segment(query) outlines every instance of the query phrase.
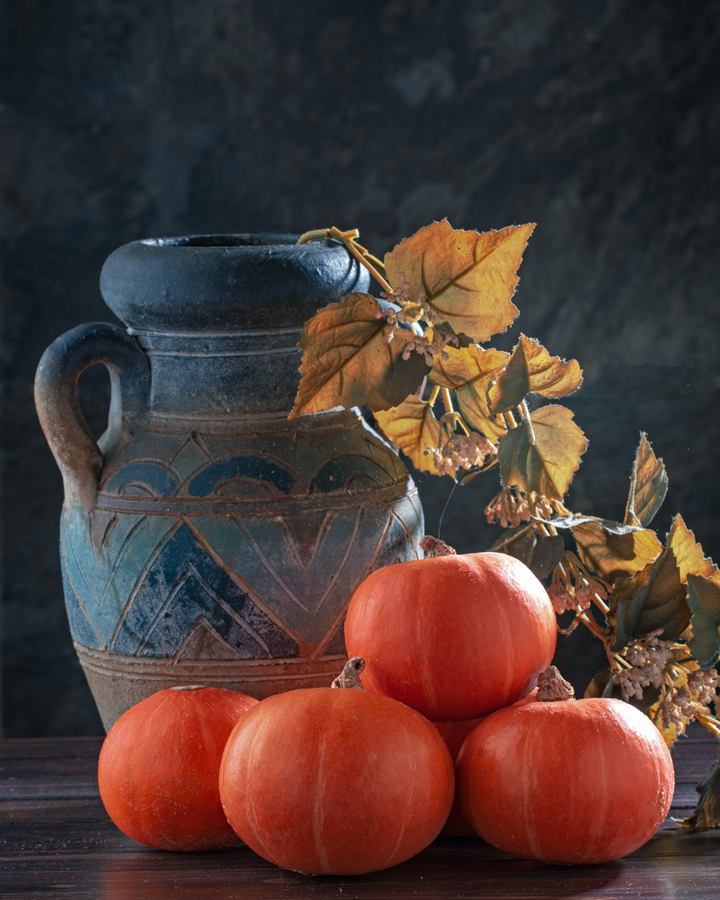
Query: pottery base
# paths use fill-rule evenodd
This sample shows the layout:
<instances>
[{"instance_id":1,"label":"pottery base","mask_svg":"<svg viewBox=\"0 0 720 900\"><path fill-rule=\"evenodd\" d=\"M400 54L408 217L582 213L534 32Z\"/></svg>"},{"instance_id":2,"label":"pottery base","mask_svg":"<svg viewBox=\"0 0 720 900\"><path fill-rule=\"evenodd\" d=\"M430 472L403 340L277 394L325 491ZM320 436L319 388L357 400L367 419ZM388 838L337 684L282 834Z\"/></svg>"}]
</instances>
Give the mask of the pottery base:
<instances>
[{"instance_id":1,"label":"pottery base","mask_svg":"<svg viewBox=\"0 0 720 900\"><path fill-rule=\"evenodd\" d=\"M235 690L259 699L298 688L329 687L348 658L344 656L326 657L320 660L304 659L276 660L180 660L130 657L87 648L76 643L75 648L96 703L106 731L131 706L160 690L179 685L195 684Z\"/></svg>"}]
</instances>

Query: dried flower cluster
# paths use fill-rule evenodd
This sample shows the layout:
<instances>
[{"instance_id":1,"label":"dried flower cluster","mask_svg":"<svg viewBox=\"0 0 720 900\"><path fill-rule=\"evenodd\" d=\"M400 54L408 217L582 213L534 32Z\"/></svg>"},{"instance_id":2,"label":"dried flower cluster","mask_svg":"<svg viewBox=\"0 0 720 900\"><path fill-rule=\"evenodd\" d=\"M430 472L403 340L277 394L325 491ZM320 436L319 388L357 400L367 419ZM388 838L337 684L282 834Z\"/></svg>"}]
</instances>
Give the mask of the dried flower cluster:
<instances>
[{"instance_id":1,"label":"dried flower cluster","mask_svg":"<svg viewBox=\"0 0 720 900\"><path fill-rule=\"evenodd\" d=\"M716 702L717 696L716 692L720 682L720 677L715 669L710 668L689 673L686 686L682 685L673 685L658 705L655 717L656 722L661 723L663 728L668 729L672 724L677 727L678 733L682 732L690 720L697 715L711 715L708 704Z\"/></svg>"},{"instance_id":2,"label":"dried flower cluster","mask_svg":"<svg viewBox=\"0 0 720 900\"><path fill-rule=\"evenodd\" d=\"M424 355L426 364L430 366L434 365L434 357L438 356L443 360L449 359L448 355L445 351L445 347L449 344L455 344L459 341L456 336L448 334L432 329L432 338L428 340L427 335L417 336L409 341L403 351L402 358L406 361L409 357L411 352L414 351Z\"/></svg>"},{"instance_id":3,"label":"dried flower cluster","mask_svg":"<svg viewBox=\"0 0 720 900\"><path fill-rule=\"evenodd\" d=\"M560 563L556 566L548 593L556 613L560 614L571 610L576 612L588 609L595 600L605 600L609 594L605 585L599 580L592 576L573 553L565 552L562 557Z\"/></svg>"},{"instance_id":4,"label":"dried flower cluster","mask_svg":"<svg viewBox=\"0 0 720 900\"><path fill-rule=\"evenodd\" d=\"M500 492L491 500L484 510L488 523L498 522L503 527L517 527L523 522L529 522L531 518L548 519L555 515L568 515L567 509L560 503L534 492L527 493L513 486L502 488Z\"/></svg>"},{"instance_id":5,"label":"dried flower cluster","mask_svg":"<svg viewBox=\"0 0 720 900\"><path fill-rule=\"evenodd\" d=\"M623 699L627 701L634 697L638 699L643 699L643 688L651 686L660 689L665 682L666 667L669 660L673 659L672 641L664 641L659 638L664 629L658 629L648 634L643 640L636 640L625 648L620 655L631 666L616 674L616 683L620 686Z\"/></svg>"},{"instance_id":6,"label":"dried flower cluster","mask_svg":"<svg viewBox=\"0 0 720 900\"><path fill-rule=\"evenodd\" d=\"M720 572L704 554L680 516L675 517L664 552L649 526L667 492L667 471L643 433L635 457L623 521L571 514L562 503L588 442L569 409L554 402L543 405L538 398L554 401L577 390L583 381L579 363L554 356L537 341L522 334L511 354L481 346L508 328L518 312L512 301L522 254L534 226L530 224L482 233L453 229L446 220L431 224L397 245L382 262L357 243L357 230L321 229L305 233L299 243L328 238L340 241L370 272L383 289L379 303L361 292L321 310L303 332L302 381L291 417L358 403L358 381L345 375L357 370L374 385L371 396L380 428L420 471L451 475L464 484L498 464L502 488L484 509L488 521L512 530L494 547L522 559L542 577L554 570L548 592L558 617L572 613L571 623L557 629L565 635L581 624L604 643L609 665L590 685L601 694L609 681L650 716L670 747L693 717L720 738L720 721L711 714L720 676L693 656L699 653L705 662L719 650L715 612L709 617L689 610L693 640L676 626L687 617L689 598L681 589L665 592L664 574L673 554L684 586L691 575L699 576L713 611L720 602ZM720 794L720 768L714 767L700 804L705 822L720 828L720 809L714 799ZM378 330L396 351L390 366L386 354L377 354ZM423 370L414 352L432 369L416 387L410 370ZM574 537L577 555L565 551L560 534ZM378 327L367 328L367 309L374 309ZM427 545L427 556L446 551L439 545ZM446 413L437 418L433 412L440 397ZM423 399L428 380L433 386L428 400ZM492 266L477 264L494 254Z\"/></svg>"},{"instance_id":7,"label":"dried flower cluster","mask_svg":"<svg viewBox=\"0 0 720 900\"><path fill-rule=\"evenodd\" d=\"M414 350L424 356L426 363L431 367L434 362L434 357L438 356L444 360L449 357L444 348L449 344L458 345L458 338L451 333L440 332L434 327L430 328L424 333L418 333L417 323L422 320L432 326L443 323L445 319L434 311L427 303L425 291L420 291L414 299L410 298L408 285L404 273L400 273L400 286L391 292L381 292L381 296L398 308L391 307L384 311L378 310L375 315L379 318L384 318L391 327L383 337L388 344L404 326L410 326L415 336L407 344L403 351L402 358L406 361ZM426 337L429 331L432 337Z\"/></svg>"},{"instance_id":8,"label":"dried flower cluster","mask_svg":"<svg viewBox=\"0 0 720 900\"><path fill-rule=\"evenodd\" d=\"M531 513L529 501L527 494L512 487L504 487L490 502L484 511L489 525L496 521L503 527L517 527L523 522L529 522L531 518Z\"/></svg>"},{"instance_id":9,"label":"dried flower cluster","mask_svg":"<svg viewBox=\"0 0 720 900\"><path fill-rule=\"evenodd\" d=\"M475 466L482 466L486 458L497 453L497 448L481 434L472 432L469 436L461 435L455 435L440 449L427 448L423 453L427 456L432 456L434 465L440 475L453 474L459 469L469 469Z\"/></svg>"}]
</instances>

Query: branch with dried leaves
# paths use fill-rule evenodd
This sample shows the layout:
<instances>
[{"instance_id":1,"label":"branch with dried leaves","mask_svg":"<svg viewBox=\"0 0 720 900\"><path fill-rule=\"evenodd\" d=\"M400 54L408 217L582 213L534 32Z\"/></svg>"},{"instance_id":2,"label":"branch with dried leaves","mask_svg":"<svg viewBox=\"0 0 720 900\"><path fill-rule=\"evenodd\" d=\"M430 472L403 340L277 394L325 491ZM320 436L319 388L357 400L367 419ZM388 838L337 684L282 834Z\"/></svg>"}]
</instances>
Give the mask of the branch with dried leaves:
<instances>
[{"instance_id":1,"label":"branch with dried leaves","mask_svg":"<svg viewBox=\"0 0 720 900\"><path fill-rule=\"evenodd\" d=\"M336 239L368 270L381 288L379 298L357 292L321 310L306 324L299 344L304 350L298 396L291 417L340 406L369 406L384 434L421 470L466 484L487 471L499 470L501 489L484 510L488 519L507 530L491 549L515 555L545 580L564 635L583 625L603 642L609 665L593 679L586 695L618 696L642 709L655 723L670 746L694 718L720 739L720 721L714 715L720 653L720 573L678 515L664 545L648 526L667 494L667 473L644 434L640 438L622 523L573 514L563 503L588 442L569 409L555 403L537 404L569 395L581 387L583 374L577 361L552 356L539 342L522 334L511 354L484 344L511 325L519 312L513 302L518 270L533 224L482 233L454 229L443 219L402 241L381 261L358 243L358 230L322 229L305 233L299 241ZM683 825L698 828L720 827L720 764L701 782L698 809ZM573 540L575 551L567 550L563 533Z\"/></svg>"}]
</instances>

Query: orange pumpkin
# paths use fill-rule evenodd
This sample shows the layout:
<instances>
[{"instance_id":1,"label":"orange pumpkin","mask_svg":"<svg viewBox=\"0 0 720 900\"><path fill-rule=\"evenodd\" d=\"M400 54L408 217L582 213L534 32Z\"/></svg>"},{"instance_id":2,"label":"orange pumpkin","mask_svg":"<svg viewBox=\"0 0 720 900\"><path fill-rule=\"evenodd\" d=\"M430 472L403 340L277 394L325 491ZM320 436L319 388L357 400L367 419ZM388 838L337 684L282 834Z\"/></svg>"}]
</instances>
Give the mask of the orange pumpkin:
<instances>
[{"instance_id":1,"label":"orange pumpkin","mask_svg":"<svg viewBox=\"0 0 720 900\"><path fill-rule=\"evenodd\" d=\"M539 674L550 665L556 645L556 621L552 605L542 584L522 562L505 554L491 552L462 555L452 555L401 563L377 570L361 583L350 602L345 625L346 644L350 656L362 656L368 663L361 680L366 690L399 699L435 722L478 718L517 701L533 689Z\"/></svg>"},{"instance_id":2,"label":"orange pumpkin","mask_svg":"<svg viewBox=\"0 0 720 900\"><path fill-rule=\"evenodd\" d=\"M564 864L601 863L632 853L653 836L667 815L673 797L674 773L670 754L656 726L634 706L616 699L595 698L530 703L499 710L482 721L465 740L457 761L458 792L465 817L481 837L499 849L524 858Z\"/></svg>"},{"instance_id":3,"label":"orange pumpkin","mask_svg":"<svg viewBox=\"0 0 720 900\"><path fill-rule=\"evenodd\" d=\"M228 741L220 770L220 793L227 818L242 840L263 858L287 869L310 874L352 875L384 869L408 859L426 847L441 831L454 796L454 774L451 756L436 729L417 712L389 698L351 689L313 688L288 692L264 699L238 723Z\"/></svg>"},{"instance_id":4,"label":"orange pumpkin","mask_svg":"<svg viewBox=\"0 0 720 900\"><path fill-rule=\"evenodd\" d=\"M258 701L244 694L218 688L193 686L164 689L134 705L115 722L104 741L99 760L98 776L101 798L108 814L121 831L139 843L159 849L185 851L217 849L239 843L237 837L225 818L219 798L218 775L225 744L235 724Z\"/></svg>"},{"instance_id":5,"label":"orange pumpkin","mask_svg":"<svg viewBox=\"0 0 720 900\"><path fill-rule=\"evenodd\" d=\"M449 750L452 759L455 764L464 741L467 737L484 718L470 720L439 722L434 723ZM476 832L468 822L462 811L456 780L456 793L450 813L441 833L446 836L477 837ZM520 699L515 705L523 705L530 702L535 702L536 688L531 693Z\"/></svg>"},{"instance_id":6,"label":"orange pumpkin","mask_svg":"<svg viewBox=\"0 0 720 900\"><path fill-rule=\"evenodd\" d=\"M439 722L433 723L448 747L453 762L455 762L465 739L483 718L470 720ZM476 832L467 821L462 811L456 787L456 791L450 812L441 832L444 836L476 837Z\"/></svg>"}]
</instances>

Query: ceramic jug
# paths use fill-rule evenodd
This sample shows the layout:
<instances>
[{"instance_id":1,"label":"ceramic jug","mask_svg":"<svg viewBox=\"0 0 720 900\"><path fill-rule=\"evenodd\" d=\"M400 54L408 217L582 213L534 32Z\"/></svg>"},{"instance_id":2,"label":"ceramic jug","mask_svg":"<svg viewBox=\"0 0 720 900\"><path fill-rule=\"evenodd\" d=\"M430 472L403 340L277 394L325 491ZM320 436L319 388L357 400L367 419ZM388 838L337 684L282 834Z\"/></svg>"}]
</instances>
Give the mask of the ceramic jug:
<instances>
[{"instance_id":1,"label":"ceramic jug","mask_svg":"<svg viewBox=\"0 0 720 900\"><path fill-rule=\"evenodd\" d=\"M118 249L106 260L99 282L104 301L128 328L102 323L83 324L57 339L42 356L36 380L36 401L41 424L63 476L65 496L61 519L61 557L66 607L76 650L106 727L135 702L162 688L187 683L227 687L261 698L292 688L329 685L346 660L343 632L344 611L355 588L375 568L422 555L423 517L415 486L395 452L366 423L357 410L339 409L288 419L299 381L301 327L317 310L351 292L368 288L368 275L341 246L324 240L300 245L289 235L221 235L135 241ZM76 398L77 379L84 369L99 362L109 370L112 390L107 430L97 444L86 426Z\"/></svg>"}]
</instances>

